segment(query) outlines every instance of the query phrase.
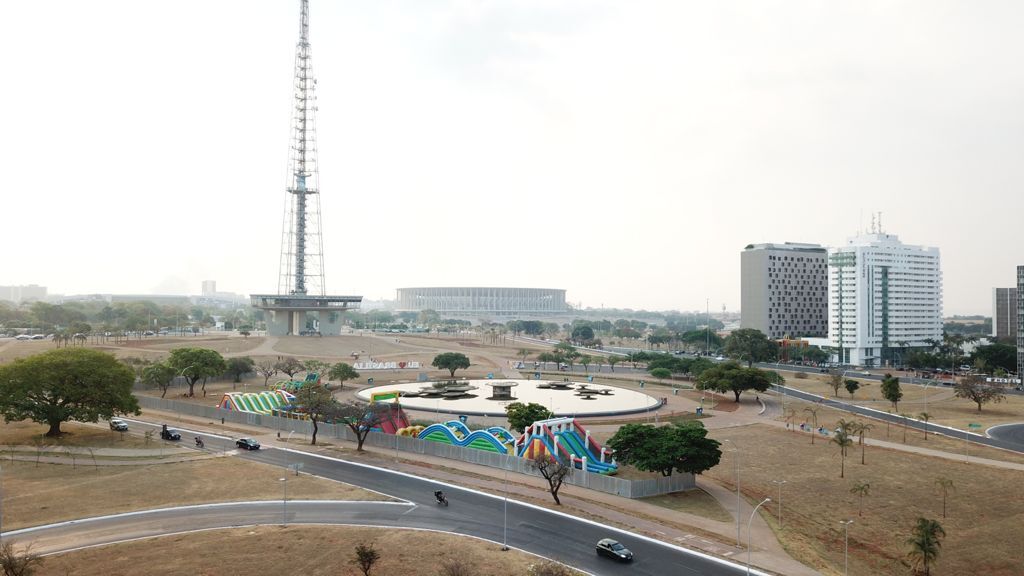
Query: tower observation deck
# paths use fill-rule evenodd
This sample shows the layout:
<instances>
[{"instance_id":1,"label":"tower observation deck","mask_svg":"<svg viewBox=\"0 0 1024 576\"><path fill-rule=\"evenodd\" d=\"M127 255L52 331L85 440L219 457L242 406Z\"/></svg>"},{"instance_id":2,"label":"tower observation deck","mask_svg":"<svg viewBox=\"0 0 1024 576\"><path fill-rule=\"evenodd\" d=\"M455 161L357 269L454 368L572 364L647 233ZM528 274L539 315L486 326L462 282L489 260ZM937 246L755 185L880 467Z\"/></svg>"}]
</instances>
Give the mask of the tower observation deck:
<instances>
[{"instance_id":1,"label":"tower observation deck","mask_svg":"<svg viewBox=\"0 0 1024 576\"><path fill-rule=\"evenodd\" d=\"M283 223L278 288L278 294L251 294L251 305L267 312L268 333L273 336L310 333L336 335L340 333L340 313L359 306L362 296L329 296L325 294L322 233L321 229L315 118L317 107L309 35L309 1L300 0L300 38L296 47L293 109L286 208Z\"/></svg>"}]
</instances>

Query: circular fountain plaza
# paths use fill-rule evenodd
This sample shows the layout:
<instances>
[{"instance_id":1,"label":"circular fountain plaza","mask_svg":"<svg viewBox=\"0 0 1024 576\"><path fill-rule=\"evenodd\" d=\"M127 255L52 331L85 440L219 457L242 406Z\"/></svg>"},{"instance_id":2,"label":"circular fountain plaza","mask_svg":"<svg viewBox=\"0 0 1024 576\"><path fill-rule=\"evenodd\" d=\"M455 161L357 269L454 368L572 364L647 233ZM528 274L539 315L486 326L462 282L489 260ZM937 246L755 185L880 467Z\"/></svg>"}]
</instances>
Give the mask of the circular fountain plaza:
<instances>
[{"instance_id":1,"label":"circular fountain plaza","mask_svg":"<svg viewBox=\"0 0 1024 576\"><path fill-rule=\"evenodd\" d=\"M376 386L361 390L356 394L361 400L370 401L373 395L397 391L401 393L400 404L406 409L486 416L503 415L508 404L514 402L542 404L558 416L582 417L643 412L657 408L662 401L643 393L612 386L564 380L487 379L483 380L458 380L456 384L440 388L433 382L422 382Z\"/></svg>"}]
</instances>

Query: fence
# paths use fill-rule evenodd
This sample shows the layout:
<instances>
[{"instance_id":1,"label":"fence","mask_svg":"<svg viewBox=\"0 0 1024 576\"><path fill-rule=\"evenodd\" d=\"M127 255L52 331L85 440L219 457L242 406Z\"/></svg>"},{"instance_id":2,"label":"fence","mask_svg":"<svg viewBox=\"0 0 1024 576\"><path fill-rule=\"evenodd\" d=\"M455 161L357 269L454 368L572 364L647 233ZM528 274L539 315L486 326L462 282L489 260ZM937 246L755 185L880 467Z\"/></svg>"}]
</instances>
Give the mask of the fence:
<instances>
[{"instance_id":1,"label":"fence","mask_svg":"<svg viewBox=\"0 0 1024 576\"><path fill-rule=\"evenodd\" d=\"M366 445L400 452L426 455L456 460L526 475L540 476L531 466L529 460L513 456L403 436L371 432L364 441ZM243 412L161 398L139 395L138 399L140 408L173 412L184 415L268 428L282 432L291 431L300 434L308 435L312 433L312 423L308 421L254 413ZM640 498L696 488L693 474L675 473L670 477L642 480L629 480L576 470L565 479L566 484L630 498ZM354 434L347 426L319 423L318 436L333 438L355 442Z\"/></svg>"}]
</instances>

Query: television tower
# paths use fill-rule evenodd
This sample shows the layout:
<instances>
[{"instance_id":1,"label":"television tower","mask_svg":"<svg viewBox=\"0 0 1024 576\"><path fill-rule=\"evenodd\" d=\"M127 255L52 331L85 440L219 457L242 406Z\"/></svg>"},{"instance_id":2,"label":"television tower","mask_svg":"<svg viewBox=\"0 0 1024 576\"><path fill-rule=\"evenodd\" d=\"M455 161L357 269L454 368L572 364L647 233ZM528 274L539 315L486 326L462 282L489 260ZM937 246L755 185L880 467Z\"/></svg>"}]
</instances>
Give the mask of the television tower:
<instances>
[{"instance_id":1,"label":"television tower","mask_svg":"<svg viewBox=\"0 0 1024 576\"><path fill-rule=\"evenodd\" d=\"M283 222L278 293L303 295L309 293L324 295L322 235L321 231L315 120L316 109L315 80L313 76L311 50L309 39L309 0L301 0L299 38L296 46L294 80L294 104L292 120L289 166L288 200Z\"/></svg>"},{"instance_id":2,"label":"television tower","mask_svg":"<svg viewBox=\"0 0 1024 576\"><path fill-rule=\"evenodd\" d=\"M359 306L362 296L327 296L325 292L316 137L315 114L317 110L309 34L309 0L300 0L299 40L296 47L293 87L294 92L289 161L289 181L287 187L287 200L283 225L277 294L251 294L252 306L269 312L267 322L268 335L275 336L299 334L336 335L340 333L340 313Z\"/></svg>"}]
</instances>

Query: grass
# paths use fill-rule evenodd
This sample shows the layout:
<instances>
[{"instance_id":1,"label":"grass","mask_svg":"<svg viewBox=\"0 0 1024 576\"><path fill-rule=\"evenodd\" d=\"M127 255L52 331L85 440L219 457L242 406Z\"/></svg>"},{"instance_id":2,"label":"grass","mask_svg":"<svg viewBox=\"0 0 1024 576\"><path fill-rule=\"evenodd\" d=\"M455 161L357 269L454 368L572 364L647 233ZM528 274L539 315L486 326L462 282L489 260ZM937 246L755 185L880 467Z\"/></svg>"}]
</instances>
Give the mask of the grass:
<instances>
[{"instance_id":1,"label":"grass","mask_svg":"<svg viewBox=\"0 0 1024 576\"><path fill-rule=\"evenodd\" d=\"M419 574L429 575L440 574L445 561L459 560L472 568L468 573L495 576L518 576L527 573L530 565L540 561L534 556L513 550L502 552L499 544L447 534L411 530L321 526L260 526L178 535L83 550L46 558L39 575L105 576L138 573L143 565L146 574L157 576L199 575L212 576L243 574L300 574L311 576L360 573L352 560L357 544L370 544L381 556L371 573L376 575Z\"/></svg>"},{"instance_id":2,"label":"grass","mask_svg":"<svg viewBox=\"0 0 1024 576\"><path fill-rule=\"evenodd\" d=\"M62 423L61 430L66 433L58 438L48 438L44 436L49 426L27 421L5 422L0 428L0 445L41 446L49 450L62 447L136 449L158 449L160 441L158 437L147 443L142 435L129 432L124 434L110 430L102 420L99 426L75 422ZM164 452L184 454L188 452L176 444L164 443Z\"/></svg>"},{"instance_id":3,"label":"grass","mask_svg":"<svg viewBox=\"0 0 1024 576\"><path fill-rule=\"evenodd\" d=\"M673 510L703 517L718 521L727 522L732 521L732 516L728 514L714 498L702 490L696 489L683 492L679 492L644 498L641 501Z\"/></svg>"},{"instance_id":4,"label":"grass","mask_svg":"<svg viewBox=\"0 0 1024 576\"><path fill-rule=\"evenodd\" d=\"M710 433L719 442L727 438L739 445L741 486L746 497L754 503L765 497L772 497L763 516L774 527L784 546L796 558L831 575L843 560L843 534L839 520L855 519L849 533L850 574L907 574L903 561L906 551L905 543L917 516L938 520L947 532L937 566L940 574L1019 575L1024 556L1019 544L1020 526L1024 519L1024 500L1013 496L1019 492L1021 472L873 447L867 449L867 465L860 465L860 449L851 451L846 461L845 478L840 478L840 457L838 447L819 441L812 447L806 434L798 434L763 424L715 430ZM726 450L719 465L704 474L727 486L734 486L734 453ZM941 476L953 480L955 488L948 498L948 518L942 518L942 499L935 481ZM863 500L863 516L858 515L858 497L849 491L857 481L870 482L870 495ZM776 521L778 488L771 480L786 480L782 493L784 527L780 531Z\"/></svg>"},{"instance_id":5,"label":"grass","mask_svg":"<svg viewBox=\"0 0 1024 576\"><path fill-rule=\"evenodd\" d=\"M278 479L282 474L281 468L229 457L176 463L122 466L92 466L90 460L80 458L78 467L61 464L38 464L22 461L3 463L3 497L4 529L14 529L72 519L135 510L212 502L279 499L281 495ZM386 500L385 496L345 484L304 475L290 477L288 484L289 497L348 500Z\"/></svg>"}]
</instances>

